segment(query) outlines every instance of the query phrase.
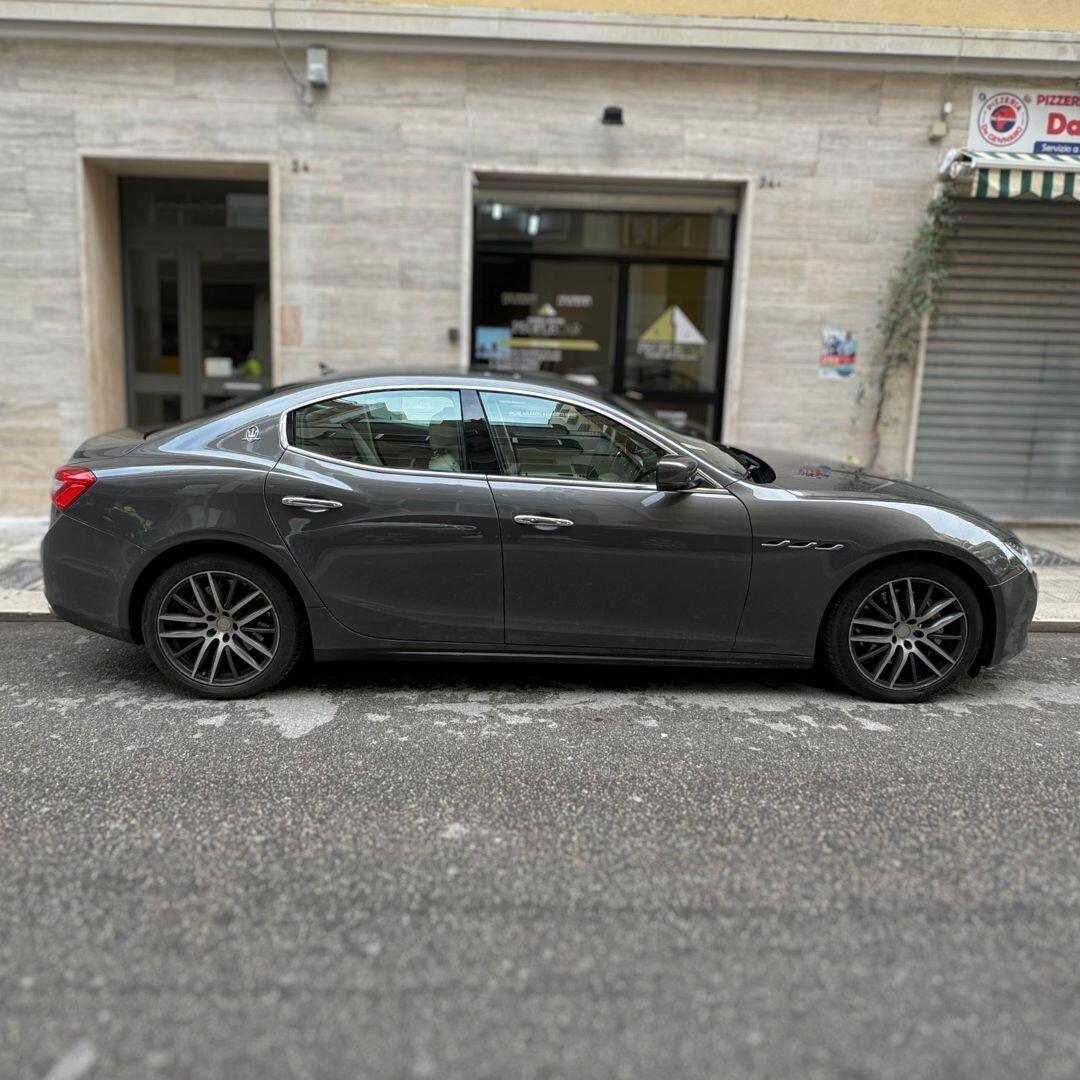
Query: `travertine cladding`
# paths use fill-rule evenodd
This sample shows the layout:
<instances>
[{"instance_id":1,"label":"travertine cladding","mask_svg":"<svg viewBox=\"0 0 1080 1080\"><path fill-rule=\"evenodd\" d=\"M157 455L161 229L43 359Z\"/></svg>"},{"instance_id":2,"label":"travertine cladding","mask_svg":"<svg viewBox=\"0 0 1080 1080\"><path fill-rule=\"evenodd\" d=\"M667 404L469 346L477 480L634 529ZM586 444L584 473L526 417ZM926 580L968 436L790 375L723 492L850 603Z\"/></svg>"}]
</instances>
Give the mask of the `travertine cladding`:
<instances>
[{"instance_id":1,"label":"travertine cladding","mask_svg":"<svg viewBox=\"0 0 1080 1080\"><path fill-rule=\"evenodd\" d=\"M297 106L279 59L272 50L31 42L0 43L0 514L43 513L52 469L88 433L86 342L81 295L77 165L79 153L207 158L228 155L276 158L281 177L281 320L274 372L280 381L313 373L321 360L342 369L416 362L454 366L460 355L446 334L461 321L466 167L499 165L583 170L599 174L638 170L692 177L743 171L769 178L754 194L739 425L727 435L756 446L797 445L835 456L866 454L867 433L858 385L820 380L816 366L822 324L856 327L861 333L861 367L874 351L879 298L928 201L943 148L926 140L943 95L941 77L661 63L475 58L336 51L329 96L310 113ZM886 416L885 463L900 467L906 435L907 393L899 386ZM948 93L957 104L953 140L959 142L970 85L955 79ZM610 102L624 106L626 127L602 128L599 111Z\"/></svg>"}]
</instances>

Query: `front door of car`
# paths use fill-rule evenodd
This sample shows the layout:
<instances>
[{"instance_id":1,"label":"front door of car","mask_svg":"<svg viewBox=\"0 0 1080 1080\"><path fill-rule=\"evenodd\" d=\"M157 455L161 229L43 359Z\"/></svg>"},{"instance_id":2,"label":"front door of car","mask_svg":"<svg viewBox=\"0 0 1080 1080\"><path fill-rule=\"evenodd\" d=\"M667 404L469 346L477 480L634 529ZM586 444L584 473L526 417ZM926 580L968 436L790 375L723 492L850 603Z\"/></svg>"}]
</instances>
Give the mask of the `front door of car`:
<instances>
[{"instance_id":1,"label":"front door of car","mask_svg":"<svg viewBox=\"0 0 1080 1080\"><path fill-rule=\"evenodd\" d=\"M492 493L484 476L468 474L468 426L463 424L458 390L413 388L359 392L303 406L288 417L288 447L266 482L267 506L287 546L331 613L354 632L386 641L449 643L500 643L503 639L502 561L499 524Z\"/></svg>"},{"instance_id":2,"label":"front door of car","mask_svg":"<svg viewBox=\"0 0 1080 1080\"><path fill-rule=\"evenodd\" d=\"M519 393L482 391L481 396L504 473L490 478L502 528L507 644L637 651L718 652L732 649L749 581L751 538L748 514L741 502L720 487L674 492L656 490L656 462L665 451L634 430L600 412L555 399Z\"/></svg>"}]
</instances>

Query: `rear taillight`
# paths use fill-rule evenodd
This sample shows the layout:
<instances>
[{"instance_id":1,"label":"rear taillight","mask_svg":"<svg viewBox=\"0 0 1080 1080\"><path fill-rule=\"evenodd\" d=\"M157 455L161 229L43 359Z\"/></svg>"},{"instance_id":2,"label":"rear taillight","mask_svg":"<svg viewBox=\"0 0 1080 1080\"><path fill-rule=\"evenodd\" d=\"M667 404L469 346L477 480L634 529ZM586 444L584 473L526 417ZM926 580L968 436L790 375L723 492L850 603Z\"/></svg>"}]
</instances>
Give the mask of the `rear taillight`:
<instances>
[{"instance_id":1,"label":"rear taillight","mask_svg":"<svg viewBox=\"0 0 1080 1080\"><path fill-rule=\"evenodd\" d=\"M58 511L64 511L69 507L87 490L96 482L96 476L92 471L80 468L64 467L56 471L54 478L51 495L52 504Z\"/></svg>"}]
</instances>

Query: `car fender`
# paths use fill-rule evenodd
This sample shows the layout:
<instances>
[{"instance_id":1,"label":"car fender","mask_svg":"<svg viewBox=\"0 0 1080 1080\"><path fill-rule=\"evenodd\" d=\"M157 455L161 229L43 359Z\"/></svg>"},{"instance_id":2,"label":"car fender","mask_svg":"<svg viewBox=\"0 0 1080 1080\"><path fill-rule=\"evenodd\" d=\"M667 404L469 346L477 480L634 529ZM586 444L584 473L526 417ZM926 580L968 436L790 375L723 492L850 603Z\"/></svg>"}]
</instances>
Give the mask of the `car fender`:
<instances>
[{"instance_id":1,"label":"car fender","mask_svg":"<svg viewBox=\"0 0 1080 1080\"><path fill-rule=\"evenodd\" d=\"M807 497L785 490L741 484L732 489L747 504L753 531L753 561L749 591L735 647L737 651L813 656L822 619L833 597L848 582L872 566L891 558L929 556L957 561L988 587L999 585L1024 568L1015 553L989 529L947 509L875 498Z\"/></svg>"}]
</instances>

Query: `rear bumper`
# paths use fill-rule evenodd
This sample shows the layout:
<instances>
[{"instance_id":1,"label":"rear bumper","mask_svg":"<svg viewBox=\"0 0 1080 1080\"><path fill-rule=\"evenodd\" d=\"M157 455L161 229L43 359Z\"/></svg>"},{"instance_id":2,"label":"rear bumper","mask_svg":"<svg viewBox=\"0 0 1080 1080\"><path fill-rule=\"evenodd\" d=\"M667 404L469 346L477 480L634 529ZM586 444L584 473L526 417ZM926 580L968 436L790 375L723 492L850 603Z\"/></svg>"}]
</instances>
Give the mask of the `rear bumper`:
<instances>
[{"instance_id":1,"label":"rear bumper","mask_svg":"<svg viewBox=\"0 0 1080 1080\"><path fill-rule=\"evenodd\" d=\"M991 666L1004 662L1022 651L1027 645L1030 625L1035 613L1038 597L1038 585L1035 573L1025 570L992 588L996 615L996 631L993 649L987 663Z\"/></svg>"},{"instance_id":2,"label":"rear bumper","mask_svg":"<svg viewBox=\"0 0 1080 1080\"><path fill-rule=\"evenodd\" d=\"M61 618L78 626L128 641L132 640L125 597L129 594L125 586L134 568L146 554L137 545L98 530L65 514L60 514L53 521L42 543L42 560L44 591L50 607Z\"/></svg>"}]
</instances>

